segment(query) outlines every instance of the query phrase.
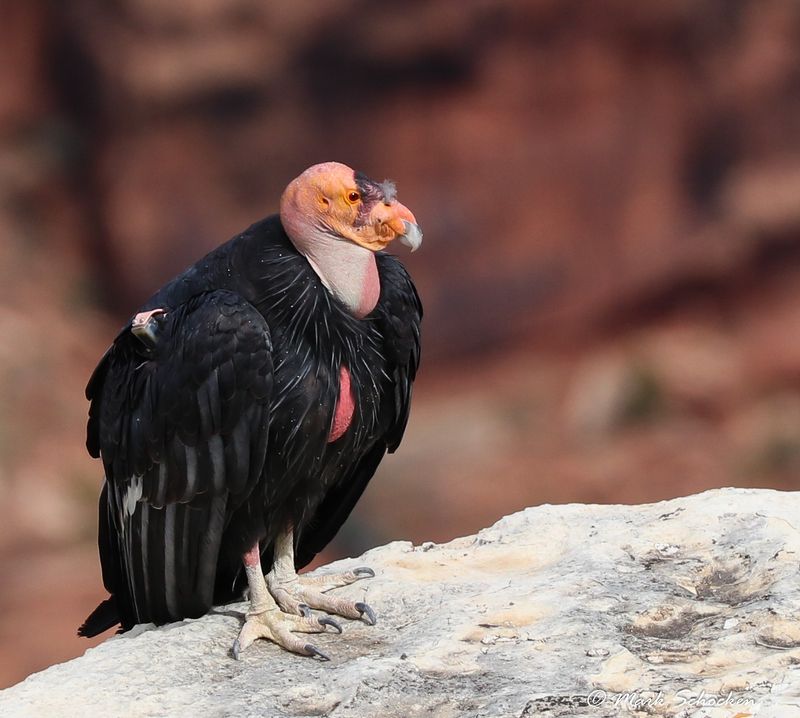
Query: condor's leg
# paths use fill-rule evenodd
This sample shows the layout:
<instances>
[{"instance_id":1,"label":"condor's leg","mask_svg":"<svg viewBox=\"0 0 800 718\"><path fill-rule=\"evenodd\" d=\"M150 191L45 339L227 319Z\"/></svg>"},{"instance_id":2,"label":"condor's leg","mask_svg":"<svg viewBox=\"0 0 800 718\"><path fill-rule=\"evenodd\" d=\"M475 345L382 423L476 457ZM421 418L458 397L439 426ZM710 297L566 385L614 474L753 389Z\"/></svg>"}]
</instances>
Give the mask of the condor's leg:
<instances>
[{"instance_id":1,"label":"condor's leg","mask_svg":"<svg viewBox=\"0 0 800 718\"><path fill-rule=\"evenodd\" d=\"M296 633L313 633L324 632L329 625L341 634L341 628L336 621L328 617L300 616L282 612L267 589L261 566L258 541L243 557L250 595L250 608L247 613L246 620L232 648L233 657L238 660L240 653L259 638L265 638L292 652L328 660L328 656Z\"/></svg>"},{"instance_id":2,"label":"condor's leg","mask_svg":"<svg viewBox=\"0 0 800 718\"><path fill-rule=\"evenodd\" d=\"M369 605L363 602L356 602L338 597L326 595L329 590L350 584L363 578L374 577L374 571L365 567L359 567L347 572L315 576L298 576L294 567L294 546L293 531L290 527L279 535L275 542L273 567L265 578L270 592L282 609L291 614L309 615L312 608L350 619L360 619L369 625L374 625L376 621L375 613Z\"/></svg>"}]
</instances>

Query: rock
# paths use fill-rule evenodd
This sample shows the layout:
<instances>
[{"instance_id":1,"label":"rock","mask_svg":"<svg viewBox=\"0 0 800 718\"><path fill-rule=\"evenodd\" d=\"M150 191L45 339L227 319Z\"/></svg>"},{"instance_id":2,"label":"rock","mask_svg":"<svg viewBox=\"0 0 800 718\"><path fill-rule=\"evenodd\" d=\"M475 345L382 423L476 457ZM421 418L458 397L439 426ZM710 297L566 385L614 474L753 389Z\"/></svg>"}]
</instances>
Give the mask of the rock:
<instances>
[{"instance_id":1,"label":"rock","mask_svg":"<svg viewBox=\"0 0 800 718\"><path fill-rule=\"evenodd\" d=\"M620 716L650 714L669 716L800 715L797 685L800 661L800 584L798 576L800 494L763 490L723 489L656 504L637 506L566 505L533 507L505 518L476 535L437 545L396 542L323 568L319 572L369 564L378 575L339 591L368 601L380 614L376 627L348 622L343 635L323 634L314 640L333 659L328 663L291 655L264 641L252 646L237 663L228 652L240 625L245 604L230 605L202 618L158 628L144 626L109 640L75 660L49 668L0 693L0 716L101 716L220 715L251 716Z\"/></svg>"}]
</instances>

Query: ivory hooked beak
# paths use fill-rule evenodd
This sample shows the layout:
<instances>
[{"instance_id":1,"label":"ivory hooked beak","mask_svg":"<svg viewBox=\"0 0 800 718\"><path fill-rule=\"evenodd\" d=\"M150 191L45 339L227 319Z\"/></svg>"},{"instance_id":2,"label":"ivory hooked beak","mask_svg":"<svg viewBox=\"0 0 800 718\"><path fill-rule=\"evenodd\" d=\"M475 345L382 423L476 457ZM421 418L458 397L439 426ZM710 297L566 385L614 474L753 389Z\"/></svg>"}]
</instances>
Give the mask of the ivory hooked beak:
<instances>
[{"instance_id":1,"label":"ivory hooked beak","mask_svg":"<svg viewBox=\"0 0 800 718\"><path fill-rule=\"evenodd\" d=\"M416 224L406 220L403 220L403 224L405 231L398 238L400 243L410 248L412 253L418 249L422 243L423 235L420 227Z\"/></svg>"}]
</instances>

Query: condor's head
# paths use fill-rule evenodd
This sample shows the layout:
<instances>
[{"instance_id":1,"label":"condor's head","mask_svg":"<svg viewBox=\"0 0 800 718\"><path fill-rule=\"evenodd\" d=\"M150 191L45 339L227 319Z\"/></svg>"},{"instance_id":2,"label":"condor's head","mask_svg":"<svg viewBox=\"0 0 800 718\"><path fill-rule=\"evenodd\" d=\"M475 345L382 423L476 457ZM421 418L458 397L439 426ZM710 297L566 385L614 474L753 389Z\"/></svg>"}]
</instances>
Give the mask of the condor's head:
<instances>
[{"instance_id":1,"label":"condor's head","mask_svg":"<svg viewBox=\"0 0 800 718\"><path fill-rule=\"evenodd\" d=\"M341 163L328 162L312 166L289 184L281 199L280 212L281 220L286 232L301 252L316 254L313 244L327 238L354 244L372 252L384 249L395 239L415 251L421 244L422 234L411 211L397 200L395 185L389 181L379 183Z\"/></svg>"},{"instance_id":2,"label":"condor's head","mask_svg":"<svg viewBox=\"0 0 800 718\"><path fill-rule=\"evenodd\" d=\"M356 317L364 317L374 309L380 297L380 278L374 254L386 248L395 238L415 251L421 245L422 235L415 218L409 209L397 201L394 184L388 181L377 183L341 163L329 162L312 166L289 184L282 196L280 208L280 219L286 233L299 252L304 255L324 285Z\"/></svg>"}]
</instances>

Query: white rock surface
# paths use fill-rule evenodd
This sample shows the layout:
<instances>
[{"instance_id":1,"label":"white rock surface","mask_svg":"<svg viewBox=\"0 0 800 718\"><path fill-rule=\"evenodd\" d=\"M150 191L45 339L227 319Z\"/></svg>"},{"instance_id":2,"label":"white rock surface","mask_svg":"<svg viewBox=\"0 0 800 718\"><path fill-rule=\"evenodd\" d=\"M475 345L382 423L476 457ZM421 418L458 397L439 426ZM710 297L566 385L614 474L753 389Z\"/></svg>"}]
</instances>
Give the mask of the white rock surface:
<instances>
[{"instance_id":1,"label":"white rock surface","mask_svg":"<svg viewBox=\"0 0 800 718\"><path fill-rule=\"evenodd\" d=\"M0 693L0 716L337 716L436 716L587 716L800 717L800 493L726 489L652 505L636 506L541 506L509 516L476 535L439 545L396 542L319 571L367 564L378 575L338 591L368 601L380 615L377 627L348 622L343 635L323 634L314 641L333 658L329 663L291 655L264 641L250 647L238 663L228 653L246 606L235 604L203 618L156 629L144 626L88 651L83 657L49 668Z\"/></svg>"}]
</instances>

